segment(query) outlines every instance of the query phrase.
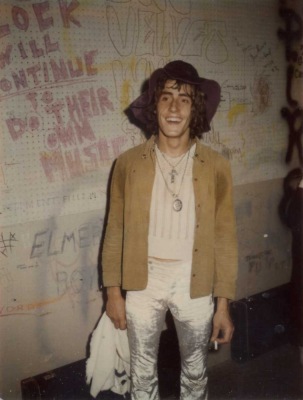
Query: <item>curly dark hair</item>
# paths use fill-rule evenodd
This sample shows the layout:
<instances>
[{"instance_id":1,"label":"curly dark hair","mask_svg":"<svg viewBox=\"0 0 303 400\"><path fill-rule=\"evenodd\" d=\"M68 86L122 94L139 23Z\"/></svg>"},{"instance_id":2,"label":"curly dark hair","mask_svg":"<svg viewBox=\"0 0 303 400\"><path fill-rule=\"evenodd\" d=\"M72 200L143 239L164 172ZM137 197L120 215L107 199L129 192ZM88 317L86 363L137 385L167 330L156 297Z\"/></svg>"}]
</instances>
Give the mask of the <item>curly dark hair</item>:
<instances>
[{"instance_id":1,"label":"curly dark hair","mask_svg":"<svg viewBox=\"0 0 303 400\"><path fill-rule=\"evenodd\" d=\"M205 96L203 92L195 85L190 85L192 89L191 93L188 93L192 101L192 113L190 125L190 137L193 138L197 137L200 138L203 136L203 131L208 130L209 126L206 117ZM157 107L157 103L165 85L166 81L169 79L165 73L158 79L158 81L154 91L153 100L151 104L147 107L143 111L146 117L147 123L147 130L154 134L158 134L159 127L158 122L156 109ZM176 80L175 86L180 90L181 86L186 83L180 80Z\"/></svg>"}]
</instances>

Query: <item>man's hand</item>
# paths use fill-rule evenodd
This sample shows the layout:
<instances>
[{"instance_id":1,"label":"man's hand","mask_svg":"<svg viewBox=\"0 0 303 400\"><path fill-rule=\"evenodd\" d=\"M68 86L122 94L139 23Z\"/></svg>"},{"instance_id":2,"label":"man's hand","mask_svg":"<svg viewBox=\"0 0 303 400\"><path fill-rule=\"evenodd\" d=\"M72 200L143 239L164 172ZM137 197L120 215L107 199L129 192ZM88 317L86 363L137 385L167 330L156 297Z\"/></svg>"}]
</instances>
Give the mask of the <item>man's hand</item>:
<instances>
[{"instance_id":1,"label":"man's hand","mask_svg":"<svg viewBox=\"0 0 303 400\"><path fill-rule=\"evenodd\" d=\"M122 296L120 287L107 287L107 298L108 296L106 307L106 313L113 323L116 329L125 330L127 326L126 321L125 301Z\"/></svg>"},{"instance_id":2,"label":"man's hand","mask_svg":"<svg viewBox=\"0 0 303 400\"><path fill-rule=\"evenodd\" d=\"M217 309L214 316L213 321L213 330L211 340L212 342L216 341L220 344L230 343L234 330L234 326L230 316L229 309L229 303L228 299L224 298L217 298Z\"/></svg>"}]
</instances>

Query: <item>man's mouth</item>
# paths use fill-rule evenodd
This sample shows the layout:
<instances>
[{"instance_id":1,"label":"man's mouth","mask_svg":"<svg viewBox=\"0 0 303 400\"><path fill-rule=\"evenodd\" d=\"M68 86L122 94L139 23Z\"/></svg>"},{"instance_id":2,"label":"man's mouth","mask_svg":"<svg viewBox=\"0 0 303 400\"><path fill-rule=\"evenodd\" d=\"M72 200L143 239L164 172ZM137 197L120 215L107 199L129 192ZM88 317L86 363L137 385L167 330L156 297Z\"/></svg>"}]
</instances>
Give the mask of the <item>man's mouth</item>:
<instances>
[{"instance_id":1,"label":"man's mouth","mask_svg":"<svg viewBox=\"0 0 303 400\"><path fill-rule=\"evenodd\" d=\"M182 121L182 119L177 117L170 117L166 118L166 121L172 123L178 123Z\"/></svg>"}]
</instances>

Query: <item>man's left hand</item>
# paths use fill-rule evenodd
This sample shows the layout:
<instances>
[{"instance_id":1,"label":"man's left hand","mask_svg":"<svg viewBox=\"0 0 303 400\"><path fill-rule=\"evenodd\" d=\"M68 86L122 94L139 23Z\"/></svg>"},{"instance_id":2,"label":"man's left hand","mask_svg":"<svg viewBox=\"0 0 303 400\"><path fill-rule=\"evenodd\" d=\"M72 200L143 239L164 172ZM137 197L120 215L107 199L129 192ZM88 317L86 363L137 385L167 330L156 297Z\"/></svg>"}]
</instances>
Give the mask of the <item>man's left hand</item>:
<instances>
[{"instance_id":1,"label":"man's left hand","mask_svg":"<svg viewBox=\"0 0 303 400\"><path fill-rule=\"evenodd\" d=\"M213 322L213 330L212 335L210 340L219 344L225 344L231 341L234 330L234 326L230 316L229 310L228 299L222 298L218 298L217 305L217 309L214 315Z\"/></svg>"}]
</instances>

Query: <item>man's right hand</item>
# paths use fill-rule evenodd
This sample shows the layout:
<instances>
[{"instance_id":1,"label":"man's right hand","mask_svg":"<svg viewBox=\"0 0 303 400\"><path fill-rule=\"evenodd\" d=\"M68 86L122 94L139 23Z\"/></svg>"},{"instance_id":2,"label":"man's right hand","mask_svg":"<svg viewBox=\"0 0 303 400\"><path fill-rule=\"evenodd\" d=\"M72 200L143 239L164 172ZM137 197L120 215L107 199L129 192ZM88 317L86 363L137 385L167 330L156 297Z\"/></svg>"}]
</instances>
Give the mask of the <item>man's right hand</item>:
<instances>
[{"instance_id":1,"label":"man's right hand","mask_svg":"<svg viewBox=\"0 0 303 400\"><path fill-rule=\"evenodd\" d=\"M125 300L122 295L120 287L107 287L107 296L106 313L113 323L116 329L125 330L127 326L126 321Z\"/></svg>"}]
</instances>

